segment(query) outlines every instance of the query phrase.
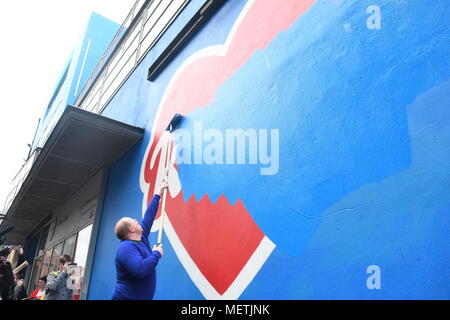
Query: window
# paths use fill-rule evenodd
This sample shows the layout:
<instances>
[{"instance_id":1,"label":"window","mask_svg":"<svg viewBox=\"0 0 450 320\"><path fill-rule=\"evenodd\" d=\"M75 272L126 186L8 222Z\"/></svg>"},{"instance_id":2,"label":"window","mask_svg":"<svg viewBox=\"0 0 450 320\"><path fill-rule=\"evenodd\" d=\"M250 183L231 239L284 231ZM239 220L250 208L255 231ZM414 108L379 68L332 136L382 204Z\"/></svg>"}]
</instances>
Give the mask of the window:
<instances>
[{"instance_id":1,"label":"window","mask_svg":"<svg viewBox=\"0 0 450 320\"><path fill-rule=\"evenodd\" d=\"M87 259L89 247L90 240L92 231L92 224L83 229L78 233L77 242L75 253L74 260L77 264L79 278L76 284L73 294L73 300L79 300L80 295L83 284L84 277Z\"/></svg>"},{"instance_id":2,"label":"window","mask_svg":"<svg viewBox=\"0 0 450 320\"><path fill-rule=\"evenodd\" d=\"M50 272L50 266L52 253L53 249L50 249L46 251L43 258L42 269L40 276L45 276L49 274Z\"/></svg>"},{"instance_id":3,"label":"window","mask_svg":"<svg viewBox=\"0 0 450 320\"><path fill-rule=\"evenodd\" d=\"M41 276L42 270L44 251L48 236L49 231L49 227L47 226L43 231L40 236L39 243L38 245L36 258L34 262L34 267L32 270L31 282L28 283L29 289L29 290L33 291L37 288L37 284L38 280Z\"/></svg>"},{"instance_id":4,"label":"window","mask_svg":"<svg viewBox=\"0 0 450 320\"><path fill-rule=\"evenodd\" d=\"M43 232L41 235L38 247L38 252L37 256L42 256L44 253L45 246L46 244L49 231L49 227L47 227Z\"/></svg>"},{"instance_id":5,"label":"window","mask_svg":"<svg viewBox=\"0 0 450 320\"><path fill-rule=\"evenodd\" d=\"M78 97L74 105L83 109L96 113L100 112L112 98L143 58L157 42L185 7L189 1L187 0L173 0L169 1L163 0L153 1L141 1L141 3L136 2L134 9L138 12L142 12L139 16L129 15L114 39L113 52L108 48L91 76L82 92ZM201 13L206 12L208 7L212 7L210 1L204 0L209 3L202 7ZM122 37L121 32L125 31L127 27L127 34ZM143 10L139 10L144 3L146 6ZM133 25L128 26L133 20Z\"/></svg>"},{"instance_id":6,"label":"window","mask_svg":"<svg viewBox=\"0 0 450 320\"><path fill-rule=\"evenodd\" d=\"M73 258L74 247L75 245L76 239L76 235L74 235L65 240L64 244L63 253L62 253L63 255L66 254Z\"/></svg>"},{"instance_id":7,"label":"window","mask_svg":"<svg viewBox=\"0 0 450 320\"><path fill-rule=\"evenodd\" d=\"M52 258L51 259L50 272L55 271L57 271L59 267L59 258L62 254L63 248L63 242L60 243L54 247L53 252Z\"/></svg>"},{"instance_id":8,"label":"window","mask_svg":"<svg viewBox=\"0 0 450 320\"><path fill-rule=\"evenodd\" d=\"M89 226L80 231L78 234L77 244L74 259L78 266L82 266L84 268L86 267L86 263L88 252L90 240L92 229L92 225L89 225Z\"/></svg>"},{"instance_id":9,"label":"window","mask_svg":"<svg viewBox=\"0 0 450 320\"><path fill-rule=\"evenodd\" d=\"M31 292L37 289L37 284L38 280L40 277L41 270L43 257L42 256L36 259L35 260L33 272L33 276L32 274L31 280L29 292Z\"/></svg>"},{"instance_id":10,"label":"window","mask_svg":"<svg viewBox=\"0 0 450 320\"><path fill-rule=\"evenodd\" d=\"M54 271L58 271L59 265L59 256L66 254L72 257L74 262L77 263L77 267L74 269L79 277L75 284L76 285L72 299L77 300L79 299L84 277L88 253L92 230L92 224L69 237L51 248L44 250L49 231L48 227L44 230L41 236L38 248L38 253L34 263L34 267L30 283L29 284L29 291L34 291L37 287L37 282L40 277L45 276Z\"/></svg>"}]
</instances>

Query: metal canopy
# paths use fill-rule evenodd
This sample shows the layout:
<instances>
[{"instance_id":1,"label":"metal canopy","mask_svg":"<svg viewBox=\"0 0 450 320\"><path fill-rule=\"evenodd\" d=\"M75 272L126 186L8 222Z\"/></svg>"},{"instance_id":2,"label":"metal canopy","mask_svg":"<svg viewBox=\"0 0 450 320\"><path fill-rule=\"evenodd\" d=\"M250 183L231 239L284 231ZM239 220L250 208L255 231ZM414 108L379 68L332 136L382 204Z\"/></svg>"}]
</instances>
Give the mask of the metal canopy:
<instances>
[{"instance_id":1,"label":"metal canopy","mask_svg":"<svg viewBox=\"0 0 450 320\"><path fill-rule=\"evenodd\" d=\"M37 156L28 174L13 201L6 214L7 220L1 224L0 231L11 226L15 228L5 236L8 244L17 244L22 242L51 212L55 208L63 203L99 170L110 165L120 158L126 151L142 139L144 130L69 105L62 115L39 154Z\"/></svg>"}]
</instances>

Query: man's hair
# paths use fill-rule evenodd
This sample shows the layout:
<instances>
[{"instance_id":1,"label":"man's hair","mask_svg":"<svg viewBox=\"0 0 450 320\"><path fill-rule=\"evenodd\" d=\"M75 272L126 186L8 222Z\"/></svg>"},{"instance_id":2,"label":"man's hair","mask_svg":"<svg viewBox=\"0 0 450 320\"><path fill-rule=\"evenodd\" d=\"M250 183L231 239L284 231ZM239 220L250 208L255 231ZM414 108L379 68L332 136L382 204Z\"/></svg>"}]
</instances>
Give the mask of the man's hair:
<instances>
[{"instance_id":1,"label":"man's hair","mask_svg":"<svg viewBox=\"0 0 450 320\"><path fill-rule=\"evenodd\" d=\"M127 236L129 232L128 228L130 227L130 224L127 218L122 218L122 219L118 221L115 227L115 234L118 239L122 241L127 239Z\"/></svg>"},{"instance_id":2,"label":"man's hair","mask_svg":"<svg viewBox=\"0 0 450 320\"><path fill-rule=\"evenodd\" d=\"M44 277L40 277L39 280L46 282L47 282L47 276L42 276Z\"/></svg>"},{"instance_id":3,"label":"man's hair","mask_svg":"<svg viewBox=\"0 0 450 320\"><path fill-rule=\"evenodd\" d=\"M72 258L68 255L66 254L59 257L59 262L60 264L64 264L68 262L72 262Z\"/></svg>"}]
</instances>

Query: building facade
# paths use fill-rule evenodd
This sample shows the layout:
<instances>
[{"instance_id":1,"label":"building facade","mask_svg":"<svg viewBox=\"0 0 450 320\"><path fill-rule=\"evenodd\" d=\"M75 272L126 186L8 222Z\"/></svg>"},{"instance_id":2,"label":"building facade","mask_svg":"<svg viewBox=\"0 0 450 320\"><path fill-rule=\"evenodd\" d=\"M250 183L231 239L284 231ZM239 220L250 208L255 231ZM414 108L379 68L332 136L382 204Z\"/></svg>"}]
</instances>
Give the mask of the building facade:
<instances>
[{"instance_id":1,"label":"building facade","mask_svg":"<svg viewBox=\"0 0 450 320\"><path fill-rule=\"evenodd\" d=\"M96 13L92 13L55 87L54 92L39 121L27 160L12 182L5 206L6 217L0 226L3 231L13 228L3 236L4 245L25 245L25 257L29 264L25 278L29 292L35 289L39 278L58 268L58 257L64 253L76 258L82 277L86 267L87 257L103 171L101 167L80 159L81 153L76 148L77 141L70 142L67 137L72 135L72 140L77 137L77 133L80 129L73 125L76 119L70 116L70 108L96 66L110 44L120 25ZM75 298L79 298L80 292L79 287L75 294Z\"/></svg>"},{"instance_id":2,"label":"building facade","mask_svg":"<svg viewBox=\"0 0 450 320\"><path fill-rule=\"evenodd\" d=\"M115 281L114 256L119 243L114 234L114 224L123 216L140 219L165 173L165 160L169 152L169 186L163 230L164 255L158 265L156 299L450 299L450 244L447 237L450 224L450 169L449 91L450 87L450 33L445 19L450 13L449 1L340 1L291 0L281 1L152 0L138 1L91 73L78 84L72 83L76 97L62 111L44 144L34 144L39 154L12 201L1 229L19 224L23 209L39 211L33 225L40 232L27 232L29 248L36 247L34 269L44 266L67 247L84 253L71 252L84 268L80 294L82 299L110 299ZM171 135L164 130L176 112L184 116L179 128ZM150 242L156 243L161 220L161 208L153 225ZM15 241L24 240L24 232L10 235ZM37 271L30 272L34 284Z\"/></svg>"}]
</instances>

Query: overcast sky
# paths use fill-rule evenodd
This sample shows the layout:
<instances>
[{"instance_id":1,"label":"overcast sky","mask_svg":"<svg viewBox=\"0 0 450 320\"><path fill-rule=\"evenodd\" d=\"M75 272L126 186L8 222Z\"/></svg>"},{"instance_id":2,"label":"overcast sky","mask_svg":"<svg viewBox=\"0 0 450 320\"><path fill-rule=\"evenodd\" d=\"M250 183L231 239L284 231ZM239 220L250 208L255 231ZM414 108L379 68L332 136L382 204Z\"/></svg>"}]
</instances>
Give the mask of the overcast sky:
<instances>
[{"instance_id":1,"label":"overcast sky","mask_svg":"<svg viewBox=\"0 0 450 320\"><path fill-rule=\"evenodd\" d=\"M96 12L120 24L123 22L136 0L13 0L9 1L0 1L0 132L0 211L2 211L11 180L21 167L28 153L27 144L32 142L39 118L42 114L52 95L57 81L62 72L65 65L82 33L92 11Z\"/></svg>"}]
</instances>

